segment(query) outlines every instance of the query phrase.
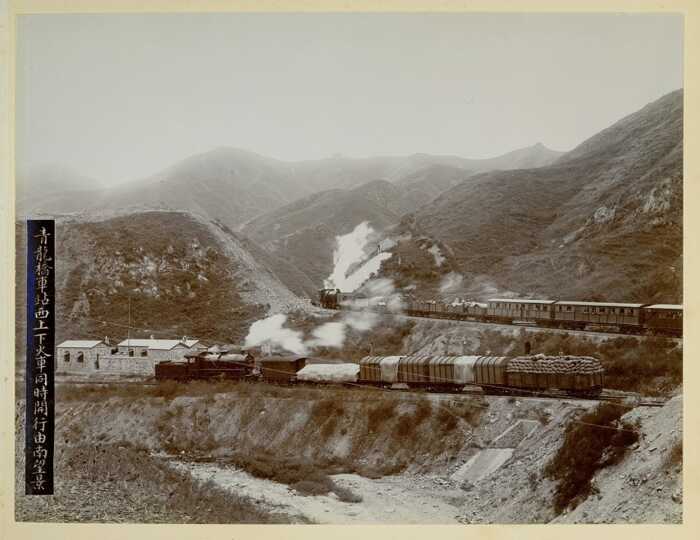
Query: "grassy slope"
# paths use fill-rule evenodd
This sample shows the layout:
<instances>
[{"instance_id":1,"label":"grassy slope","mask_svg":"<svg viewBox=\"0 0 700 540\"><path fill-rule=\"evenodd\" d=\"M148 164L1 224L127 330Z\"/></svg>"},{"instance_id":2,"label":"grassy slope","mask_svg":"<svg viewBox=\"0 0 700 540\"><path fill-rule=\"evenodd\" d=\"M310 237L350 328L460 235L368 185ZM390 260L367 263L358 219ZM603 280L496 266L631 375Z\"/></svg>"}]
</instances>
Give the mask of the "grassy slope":
<instances>
[{"instance_id":1,"label":"grassy slope","mask_svg":"<svg viewBox=\"0 0 700 540\"><path fill-rule=\"evenodd\" d=\"M628 300L677 302L681 300L682 195L682 92L678 91L664 97L598 134L552 165L536 169L492 172L473 177L444 193L416 214L414 226L446 244L455 258L460 271L467 276L487 275L496 281L499 289L546 296Z\"/></svg>"},{"instance_id":2,"label":"grassy slope","mask_svg":"<svg viewBox=\"0 0 700 540\"><path fill-rule=\"evenodd\" d=\"M60 222L57 226L57 340L84 338L98 339L107 335L114 339L124 338L129 317L129 298L131 298L131 324L141 330L132 330L131 337L147 337L151 333L162 338L189 335L205 340L236 342L244 335L249 324L263 312L260 308L243 303L235 279L236 262L224 257L216 242L207 229L184 214L153 212L131 215L99 222ZM17 311L17 349L21 350L24 339L24 276L18 264L16 305ZM17 226L17 264L23 259L23 226Z\"/></svg>"}]
</instances>

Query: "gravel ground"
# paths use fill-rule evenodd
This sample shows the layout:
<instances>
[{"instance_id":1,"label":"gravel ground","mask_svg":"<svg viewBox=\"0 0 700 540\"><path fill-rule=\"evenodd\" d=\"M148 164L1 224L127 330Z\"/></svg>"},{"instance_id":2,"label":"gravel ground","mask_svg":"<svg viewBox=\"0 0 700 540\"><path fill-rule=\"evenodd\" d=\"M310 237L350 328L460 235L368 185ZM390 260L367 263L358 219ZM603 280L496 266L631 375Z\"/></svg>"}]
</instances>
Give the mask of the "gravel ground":
<instances>
[{"instance_id":1,"label":"gravel ground","mask_svg":"<svg viewBox=\"0 0 700 540\"><path fill-rule=\"evenodd\" d=\"M307 518L317 523L338 524L451 524L458 523L459 507L465 502L466 494L455 486L442 479L422 476L399 475L375 479L370 479L354 474L341 474L331 476L335 482L362 497L362 502L356 503L341 502L334 494L311 496L304 496L285 485L268 480L256 478L237 468L225 465L172 461L171 465L177 470L186 471L201 481L210 481L221 487L258 500L270 512L284 512L290 515Z\"/></svg>"}]
</instances>

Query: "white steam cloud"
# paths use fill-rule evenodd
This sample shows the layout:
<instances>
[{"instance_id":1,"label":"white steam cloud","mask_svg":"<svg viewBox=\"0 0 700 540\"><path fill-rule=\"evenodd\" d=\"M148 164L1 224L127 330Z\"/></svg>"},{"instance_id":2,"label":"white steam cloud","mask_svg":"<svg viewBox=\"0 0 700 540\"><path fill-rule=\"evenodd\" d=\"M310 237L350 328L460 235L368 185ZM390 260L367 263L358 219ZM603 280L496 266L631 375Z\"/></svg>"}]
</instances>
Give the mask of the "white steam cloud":
<instances>
[{"instance_id":1,"label":"white steam cloud","mask_svg":"<svg viewBox=\"0 0 700 540\"><path fill-rule=\"evenodd\" d=\"M435 262L435 263L437 267L441 267L442 265L446 259L445 258L442 254L438 245L434 244L428 251L433 255Z\"/></svg>"},{"instance_id":2,"label":"white steam cloud","mask_svg":"<svg viewBox=\"0 0 700 540\"><path fill-rule=\"evenodd\" d=\"M282 349L302 356L319 347L340 348L344 345L349 331L366 332L375 327L381 320L381 315L367 309L377 308L395 313L403 310L402 296L396 291L393 281L387 278L370 279L371 275L379 270L382 262L392 256L391 252L383 251L394 246L396 241L389 239L379 241L379 237L366 221L356 226L351 233L336 237L336 246L333 257L334 263L333 271L323 284L327 288L336 288L346 293L357 291L358 298L350 299L343 302L345 308L339 321L324 323L314 328L306 338L302 332L286 327L287 315L277 314L253 323L245 340L245 347L253 347L269 345L272 350Z\"/></svg>"},{"instance_id":3,"label":"white steam cloud","mask_svg":"<svg viewBox=\"0 0 700 540\"><path fill-rule=\"evenodd\" d=\"M333 257L334 267L332 272L323 284L327 288L337 288L344 292L353 292L369 279L372 274L378 271L383 261L391 257L392 253L384 251L375 252L371 247L376 239L376 233L367 222L362 222L350 233L336 237L336 246Z\"/></svg>"},{"instance_id":4,"label":"white steam cloud","mask_svg":"<svg viewBox=\"0 0 700 540\"><path fill-rule=\"evenodd\" d=\"M459 288L463 281L463 277L461 274L454 272L450 272L442 279L440 287L440 293L453 292Z\"/></svg>"},{"instance_id":5,"label":"white steam cloud","mask_svg":"<svg viewBox=\"0 0 700 540\"><path fill-rule=\"evenodd\" d=\"M311 347L324 347L341 348L345 340L346 326L343 322L328 322L316 328L312 331L313 338L306 343Z\"/></svg>"},{"instance_id":6,"label":"white steam cloud","mask_svg":"<svg viewBox=\"0 0 700 540\"><path fill-rule=\"evenodd\" d=\"M303 341L301 332L284 327L287 320L287 316L283 314L277 314L253 323L245 340L245 348L252 347L268 344L273 348L280 348L296 354L306 354L308 349Z\"/></svg>"},{"instance_id":7,"label":"white steam cloud","mask_svg":"<svg viewBox=\"0 0 700 540\"><path fill-rule=\"evenodd\" d=\"M253 323L245 340L245 347L270 346L271 350L283 350L304 356L317 347L342 348L350 331L363 333L369 331L381 322L382 315L374 311L368 311L367 308L385 308L391 312L397 313L403 309L401 295L397 293L391 280L384 278L369 281L359 290L363 298L350 300L345 303L347 310L342 310L340 321L328 322L315 327L306 338L302 332L286 327L287 315L277 314Z\"/></svg>"}]
</instances>

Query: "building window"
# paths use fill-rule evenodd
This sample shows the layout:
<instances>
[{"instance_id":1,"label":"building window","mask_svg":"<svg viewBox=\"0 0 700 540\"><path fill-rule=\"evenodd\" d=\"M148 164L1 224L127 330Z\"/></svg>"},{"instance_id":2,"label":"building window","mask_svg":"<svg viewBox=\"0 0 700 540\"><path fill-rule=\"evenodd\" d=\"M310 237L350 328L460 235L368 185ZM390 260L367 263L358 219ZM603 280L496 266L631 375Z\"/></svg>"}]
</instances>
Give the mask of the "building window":
<instances>
[{"instance_id":1,"label":"building window","mask_svg":"<svg viewBox=\"0 0 700 540\"><path fill-rule=\"evenodd\" d=\"M111 354L116 354L118 351L118 347L115 347L111 349Z\"/></svg>"},{"instance_id":2,"label":"building window","mask_svg":"<svg viewBox=\"0 0 700 540\"><path fill-rule=\"evenodd\" d=\"M134 352L131 348L128 352L128 354L131 358L132 357L134 356Z\"/></svg>"},{"instance_id":3,"label":"building window","mask_svg":"<svg viewBox=\"0 0 700 540\"><path fill-rule=\"evenodd\" d=\"M147 349L145 349L141 351L141 355L142 357L146 357L148 356L148 352Z\"/></svg>"},{"instance_id":4,"label":"building window","mask_svg":"<svg viewBox=\"0 0 700 540\"><path fill-rule=\"evenodd\" d=\"M77 362L81 363L84 362L84 353L82 352L78 352L77 357Z\"/></svg>"},{"instance_id":5,"label":"building window","mask_svg":"<svg viewBox=\"0 0 700 540\"><path fill-rule=\"evenodd\" d=\"M71 352L67 351L65 352L64 353L64 361L66 362L70 362L70 353Z\"/></svg>"}]
</instances>

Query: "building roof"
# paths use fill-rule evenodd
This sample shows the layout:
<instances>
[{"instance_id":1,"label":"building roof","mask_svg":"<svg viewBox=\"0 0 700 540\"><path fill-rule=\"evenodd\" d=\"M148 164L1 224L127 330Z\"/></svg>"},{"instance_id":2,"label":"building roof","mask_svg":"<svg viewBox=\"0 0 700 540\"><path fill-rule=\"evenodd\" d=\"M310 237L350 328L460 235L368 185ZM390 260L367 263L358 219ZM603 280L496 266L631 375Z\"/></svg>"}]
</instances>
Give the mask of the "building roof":
<instances>
[{"instance_id":1,"label":"building roof","mask_svg":"<svg viewBox=\"0 0 700 540\"><path fill-rule=\"evenodd\" d=\"M179 345L181 345L190 348L199 343L199 340L194 339L178 340L152 339L127 339L119 343L118 346L127 347L146 347L152 350L170 350Z\"/></svg>"},{"instance_id":2,"label":"building roof","mask_svg":"<svg viewBox=\"0 0 700 540\"><path fill-rule=\"evenodd\" d=\"M537 304L552 304L556 302L552 300L542 300L520 299L503 299L495 298L493 299L489 299L488 302L514 303Z\"/></svg>"},{"instance_id":3,"label":"building roof","mask_svg":"<svg viewBox=\"0 0 700 540\"><path fill-rule=\"evenodd\" d=\"M89 349L94 347L98 345L106 345L105 341L99 340L66 340L58 345L58 347L67 348L85 348Z\"/></svg>"},{"instance_id":4,"label":"building roof","mask_svg":"<svg viewBox=\"0 0 700 540\"><path fill-rule=\"evenodd\" d=\"M640 308L645 304L635 303L620 303L598 302L567 301L562 300L555 303L560 304L578 306L606 307Z\"/></svg>"},{"instance_id":5,"label":"building roof","mask_svg":"<svg viewBox=\"0 0 700 540\"><path fill-rule=\"evenodd\" d=\"M672 310L681 310L683 309L682 305L672 304L656 304L652 305L646 306L647 309L651 309Z\"/></svg>"}]
</instances>

